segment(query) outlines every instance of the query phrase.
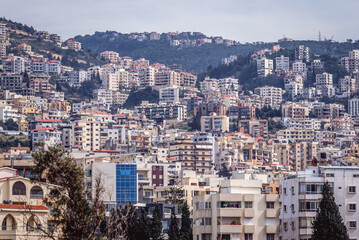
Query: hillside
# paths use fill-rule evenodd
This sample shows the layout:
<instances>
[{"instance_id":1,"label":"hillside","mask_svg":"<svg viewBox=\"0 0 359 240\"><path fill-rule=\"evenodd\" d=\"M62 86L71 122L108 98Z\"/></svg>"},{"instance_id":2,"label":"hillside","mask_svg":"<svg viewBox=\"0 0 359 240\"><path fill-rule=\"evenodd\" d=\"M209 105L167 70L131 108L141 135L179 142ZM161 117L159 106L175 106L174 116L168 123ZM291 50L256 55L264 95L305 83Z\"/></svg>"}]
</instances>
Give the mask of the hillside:
<instances>
[{"instance_id":1,"label":"hillside","mask_svg":"<svg viewBox=\"0 0 359 240\"><path fill-rule=\"evenodd\" d=\"M50 59L61 59L63 65L72 67L77 70L81 68L86 68L92 65L97 65L103 62L98 58L98 54L89 50L87 51L82 50L77 52L73 50L69 49L65 49L61 46L51 41L38 38L35 34L36 30L32 27L3 18L0 18L0 22L5 22L8 29L7 35L9 40L8 53L12 53L17 54L16 46L22 43L28 43L32 48L32 52L38 55L41 55Z\"/></svg>"},{"instance_id":2,"label":"hillside","mask_svg":"<svg viewBox=\"0 0 359 240\"><path fill-rule=\"evenodd\" d=\"M170 46L170 41L166 39L156 40L146 40L140 41L130 38L130 34L124 34L112 31L98 32L92 35L76 36L75 39L81 42L84 49L90 49L93 51L100 52L108 50L116 51L122 56L129 56L136 59L142 57L148 59L152 62L160 62L168 65L177 63L182 65L185 70L199 72L205 70L209 65L216 66L220 63L222 58L232 55L246 55L252 52L255 52L261 49L270 48L277 43L262 43L260 42L253 44L248 43L229 46L222 44L205 44L201 46L183 48L183 47ZM294 49L299 45L303 45L308 46L313 54L318 55L328 54L337 57L346 56L350 50L359 48L359 42L343 42L343 43L327 41L294 41L292 42L280 42L281 46L290 50Z\"/></svg>"}]
</instances>

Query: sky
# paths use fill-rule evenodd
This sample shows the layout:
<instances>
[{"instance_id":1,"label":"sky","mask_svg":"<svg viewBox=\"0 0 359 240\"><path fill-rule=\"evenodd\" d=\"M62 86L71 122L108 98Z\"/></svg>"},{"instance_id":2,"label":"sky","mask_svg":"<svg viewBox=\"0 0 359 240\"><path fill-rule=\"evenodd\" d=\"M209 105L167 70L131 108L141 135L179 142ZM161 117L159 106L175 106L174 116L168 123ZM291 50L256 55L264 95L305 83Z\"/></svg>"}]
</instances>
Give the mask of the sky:
<instances>
[{"instance_id":1,"label":"sky","mask_svg":"<svg viewBox=\"0 0 359 240\"><path fill-rule=\"evenodd\" d=\"M344 41L349 38L355 40L359 39L359 17L357 13L359 6L359 0L176 0L63 0L59 1L49 0L0 0L0 16L32 26L36 29L59 34L63 40L79 35L93 34L94 32L110 30L124 33L137 32L152 32L198 31L210 36L221 36L244 43L258 41L273 42L285 36L299 40L318 39L318 33L321 32L322 38L327 37L339 41Z\"/></svg>"}]
</instances>

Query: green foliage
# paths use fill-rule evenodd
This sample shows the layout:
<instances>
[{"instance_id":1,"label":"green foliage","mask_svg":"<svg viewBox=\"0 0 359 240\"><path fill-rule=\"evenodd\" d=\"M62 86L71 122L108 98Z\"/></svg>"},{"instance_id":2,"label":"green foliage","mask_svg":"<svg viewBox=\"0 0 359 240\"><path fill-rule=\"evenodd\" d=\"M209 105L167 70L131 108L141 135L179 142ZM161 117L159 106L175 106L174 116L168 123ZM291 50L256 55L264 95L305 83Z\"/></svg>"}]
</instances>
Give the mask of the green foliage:
<instances>
[{"instance_id":1,"label":"green foliage","mask_svg":"<svg viewBox=\"0 0 359 240\"><path fill-rule=\"evenodd\" d=\"M284 129L284 128L280 121L273 121L272 119L268 119L268 129L269 133L273 134L277 132L279 130Z\"/></svg>"},{"instance_id":2,"label":"green foliage","mask_svg":"<svg viewBox=\"0 0 359 240\"><path fill-rule=\"evenodd\" d=\"M182 208L181 225L180 234L181 240L193 240L192 223L191 221L189 208L187 202L185 201Z\"/></svg>"},{"instance_id":3,"label":"green foliage","mask_svg":"<svg viewBox=\"0 0 359 240\"><path fill-rule=\"evenodd\" d=\"M231 178L232 175L228 168L228 166L224 163L222 163L221 167L218 173L219 177Z\"/></svg>"},{"instance_id":4,"label":"green foliage","mask_svg":"<svg viewBox=\"0 0 359 240\"><path fill-rule=\"evenodd\" d=\"M148 216L146 211L142 208L141 211L141 216L139 217L137 229L137 239L140 240L149 240L151 236L151 231L150 227L151 225L150 220Z\"/></svg>"},{"instance_id":5,"label":"green foliage","mask_svg":"<svg viewBox=\"0 0 359 240\"><path fill-rule=\"evenodd\" d=\"M25 147L29 147L29 141L27 136L25 135L6 135L2 133L0 133L0 149L4 149L4 150L9 147L16 147L20 145L20 146Z\"/></svg>"},{"instance_id":6,"label":"green foliage","mask_svg":"<svg viewBox=\"0 0 359 240\"><path fill-rule=\"evenodd\" d=\"M155 90L151 90L153 89L150 87L148 87L142 90L137 90L139 91L132 89L131 91L128 98L122 108L131 109L135 106L137 106L141 105L142 101L148 101L151 103L157 103L159 99L159 92Z\"/></svg>"},{"instance_id":7,"label":"green foliage","mask_svg":"<svg viewBox=\"0 0 359 240\"><path fill-rule=\"evenodd\" d=\"M61 146L56 146L52 147L48 147L48 150L34 151L32 155L34 159L34 166L32 167L33 181L56 185L44 199L44 203L53 207L53 220L57 228L60 228L62 235L60 239L73 239L77 240L90 239L94 239L96 230L100 223L104 218L104 205L93 199L91 206L88 200L87 195L85 176L84 172L69 155L64 155ZM101 194L101 192L96 192L96 194Z\"/></svg>"},{"instance_id":8,"label":"green foliage","mask_svg":"<svg viewBox=\"0 0 359 240\"><path fill-rule=\"evenodd\" d=\"M313 231L311 238L313 240L349 240L349 235L348 237L347 229L340 214L339 209L336 203L334 198L333 193L327 181L323 186L322 198L319 204L319 207L317 211L317 215L312 225Z\"/></svg>"},{"instance_id":9,"label":"green foliage","mask_svg":"<svg viewBox=\"0 0 359 240\"><path fill-rule=\"evenodd\" d=\"M168 240L180 240L179 230L178 226L178 222L177 218L175 214L175 208L173 207L171 211L171 216L169 229L168 234Z\"/></svg>"},{"instance_id":10,"label":"green foliage","mask_svg":"<svg viewBox=\"0 0 359 240\"><path fill-rule=\"evenodd\" d=\"M18 131L18 124L11 118L6 121L7 122L0 121L0 127L1 127L5 130L14 131Z\"/></svg>"},{"instance_id":11,"label":"green foliage","mask_svg":"<svg viewBox=\"0 0 359 240\"><path fill-rule=\"evenodd\" d=\"M151 223L151 236L152 240L163 240L164 238L164 237L162 233L162 218L161 211L158 205L156 205L156 206L153 213L153 217Z\"/></svg>"},{"instance_id":12,"label":"green foliage","mask_svg":"<svg viewBox=\"0 0 359 240\"><path fill-rule=\"evenodd\" d=\"M197 131L195 130L200 131L201 129L201 123L199 114L195 114L197 115L192 118L192 122L188 123L188 125L192 130L193 131Z\"/></svg>"},{"instance_id":13,"label":"green foliage","mask_svg":"<svg viewBox=\"0 0 359 240\"><path fill-rule=\"evenodd\" d=\"M259 119L266 119L276 117L281 117L281 110L279 109L273 109L269 106L265 106L261 109L256 109L256 118Z\"/></svg>"}]
</instances>

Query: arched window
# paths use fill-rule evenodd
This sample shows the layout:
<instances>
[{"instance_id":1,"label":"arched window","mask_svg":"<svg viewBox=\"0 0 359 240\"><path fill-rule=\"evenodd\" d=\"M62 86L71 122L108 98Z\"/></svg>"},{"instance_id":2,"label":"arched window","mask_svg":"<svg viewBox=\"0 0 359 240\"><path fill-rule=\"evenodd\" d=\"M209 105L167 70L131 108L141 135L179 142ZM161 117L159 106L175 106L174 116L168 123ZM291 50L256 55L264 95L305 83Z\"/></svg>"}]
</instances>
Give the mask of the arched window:
<instances>
[{"instance_id":1,"label":"arched window","mask_svg":"<svg viewBox=\"0 0 359 240\"><path fill-rule=\"evenodd\" d=\"M13 216L9 214L7 215L6 215L2 222L2 229L3 231L10 230L15 230L16 228L16 222Z\"/></svg>"},{"instance_id":2,"label":"arched window","mask_svg":"<svg viewBox=\"0 0 359 240\"><path fill-rule=\"evenodd\" d=\"M28 220L26 226L26 231L34 231L40 227L41 227L41 224L38 218L33 216L31 216Z\"/></svg>"},{"instance_id":3,"label":"arched window","mask_svg":"<svg viewBox=\"0 0 359 240\"><path fill-rule=\"evenodd\" d=\"M26 187L24 183L19 181L17 182L15 182L13 186L13 195L26 195Z\"/></svg>"},{"instance_id":4,"label":"arched window","mask_svg":"<svg viewBox=\"0 0 359 240\"><path fill-rule=\"evenodd\" d=\"M31 188L30 193L30 198L33 199L42 199L43 197L43 192L42 188L38 186L35 186Z\"/></svg>"}]
</instances>

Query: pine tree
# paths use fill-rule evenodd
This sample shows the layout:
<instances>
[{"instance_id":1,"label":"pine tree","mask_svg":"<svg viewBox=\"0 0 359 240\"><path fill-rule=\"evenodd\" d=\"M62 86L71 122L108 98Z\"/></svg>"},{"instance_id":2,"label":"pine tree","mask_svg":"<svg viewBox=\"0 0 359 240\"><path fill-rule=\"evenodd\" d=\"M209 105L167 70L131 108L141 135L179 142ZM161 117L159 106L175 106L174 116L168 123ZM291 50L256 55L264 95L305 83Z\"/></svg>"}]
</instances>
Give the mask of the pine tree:
<instances>
[{"instance_id":1,"label":"pine tree","mask_svg":"<svg viewBox=\"0 0 359 240\"><path fill-rule=\"evenodd\" d=\"M312 240L349 240L349 236L348 236L346 227L344 224L337 205L333 196L333 193L327 181L324 185L322 193L323 197L319 204L319 207L317 211L317 215L313 223L312 227L313 229Z\"/></svg>"},{"instance_id":2,"label":"pine tree","mask_svg":"<svg viewBox=\"0 0 359 240\"><path fill-rule=\"evenodd\" d=\"M163 240L164 238L162 232L162 218L161 211L158 205L157 204L154 210L153 215L153 216L151 224L151 234L152 240Z\"/></svg>"},{"instance_id":3,"label":"pine tree","mask_svg":"<svg viewBox=\"0 0 359 240\"><path fill-rule=\"evenodd\" d=\"M170 225L168 233L168 239L171 240L179 240L180 238L178 224L175 212L175 208L173 206L171 213L171 218Z\"/></svg>"},{"instance_id":4,"label":"pine tree","mask_svg":"<svg viewBox=\"0 0 359 240\"><path fill-rule=\"evenodd\" d=\"M143 209L141 209L141 214L138 220L138 225L136 229L137 233L136 235L136 239L141 240L149 240L151 236L150 224L150 220L148 216L146 211Z\"/></svg>"},{"instance_id":5,"label":"pine tree","mask_svg":"<svg viewBox=\"0 0 359 240\"><path fill-rule=\"evenodd\" d=\"M193 239L192 226L190 217L190 213L189 208L187 202L184 202L184 204L182 210L182 214L181 219L182 217L182 222L180 232L181 240L191 240Z\"/></svg>"}]
</instances>

